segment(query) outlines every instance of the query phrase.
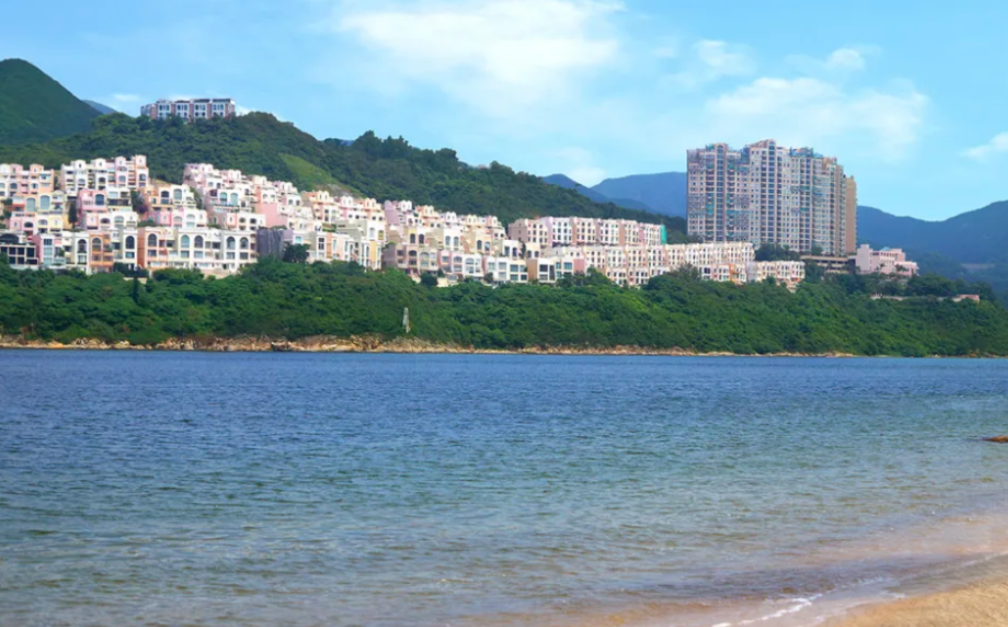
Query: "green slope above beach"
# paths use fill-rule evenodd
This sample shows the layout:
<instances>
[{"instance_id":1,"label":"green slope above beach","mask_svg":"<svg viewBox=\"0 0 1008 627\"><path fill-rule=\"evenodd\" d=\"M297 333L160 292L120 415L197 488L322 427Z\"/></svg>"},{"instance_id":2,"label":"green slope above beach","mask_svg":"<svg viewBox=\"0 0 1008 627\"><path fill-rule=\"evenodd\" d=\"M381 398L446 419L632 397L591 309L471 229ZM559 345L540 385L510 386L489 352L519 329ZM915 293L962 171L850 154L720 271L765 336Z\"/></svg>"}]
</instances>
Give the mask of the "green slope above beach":
<instances>
[{"instance_id":1,"label":"green slope above beach","mask_svg":"<svg viewBox=\"0 0 1008 627\"><path fill-rule=\"evenodd\" d=\"M342 338L369 336L385 341L406 337L434 344L503 350L555 347L604 350L616 347L744 354L784 353L928 356L1008 355L1008 311L995 302L956 302L937 295L955 293L957 284L930 277L908 284L903 301L871 298L879 288L869 277L848 277L804 284L793 294L783 287L766 283L743 286L702 282L686 273L657 277L643 289L621 289L595 274L560 285L510 285L494 288L475 282L441 289L422 286L397 271L369 272L348 264L291 265L269 260L250 266L237 276L217 280L186 271L159 271L145 283L114 274L92 276L15 271L0 263L0 335L70 343L81 338L152 346L168 340L253 337L295 340L319 336ZM402 325L404 307L410 309L411 331L407 336Z\"/></svg>"}]
</instances>

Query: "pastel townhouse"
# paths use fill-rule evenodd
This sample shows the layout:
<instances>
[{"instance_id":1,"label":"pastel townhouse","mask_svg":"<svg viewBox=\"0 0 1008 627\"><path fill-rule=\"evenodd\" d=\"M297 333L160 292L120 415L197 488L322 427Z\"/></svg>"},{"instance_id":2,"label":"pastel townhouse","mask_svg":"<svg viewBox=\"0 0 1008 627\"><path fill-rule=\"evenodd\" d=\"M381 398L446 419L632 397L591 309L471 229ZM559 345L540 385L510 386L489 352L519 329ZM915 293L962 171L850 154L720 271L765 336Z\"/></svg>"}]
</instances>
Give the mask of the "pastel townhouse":
<instances>
[{"instance_id":1,"label":"pastel townhouse","mask_svg":"<svg viewBox=\"0 0 1008 627\"><path fill-rule=\"evenodd\" d=\"M552 284L566 277L571 277L578 274L586 274L588 267L587 262L580 249L571 247L557 247L537 258L526 260L528 275L528 280L546 284Z\"/></svg>"},{"instance_id":2,"label":"pastel townhouse","mask_svg":"<svg viewBox=\"0 0 1008 627\"><path fill-rule=\"evenodd\" d=\"M507 256L502 257L488 256L484 256L484 267L485 275L489 275L492 279L494 283L527 283L529 279L528 272L528 261L524 259Z\"/></svg>"},{"instance_id":3,"label":"pastel townhouse","mask_svg":"<svg viewBox=\"0 0 1008 627\"><path fill-rule=\"evenodd\" d=\"M552 235L548 226L544 221L536 219L520 219L510 224L507 230L510 238L528 244L534 244L541 250L552 247Z\"/></svg>"},{"instance_id":4,"label":"pastel townhouse","mask_svg":"<svg viewBox=\"0 0 1008 627\"><path fill-rule=\"evenodd\" d=\"M78 227L90 230L115 226L117 222L136 222L136 215L132 209L130 192L127 188L107 187L103 190L94 190L87 188L78 191L76 200L78 213Z\"/></svg>"},{"instance_id":5,"label":"pastel townhouse","mask_svg":"<svg viewBox=\"0 0 1008 627\"><path fill-rule=\"evenodd\" d=\"M165 186L153 186L144 192L147 211L143 216L145 221L153 222L155 226L171 226L179 228L185 227L192 228L208 226L208 217L206 212L197 208L196 198L192 189L185 185L167 185Z\"/></svg>"},{"instance_id":6,"label":"pastel townhouse","mask_svg":"<svg viewBox=\"0 0 1008 627\"><path fill-rule=\"evenodd\" d=\"M66 267L67 263L67 254L64 245L64 232L60 231L52 232L39 232L29 237L29 241L35 246L38 256L39 265L43 267L54 269L61 269Z\"/></svg>"},{"instance_id":7,"label":"pastel townhouse","mask_svg":"<svg viewBox=\"0 0 1008 627\"><path fill-rule=\"evenodd\" d=\"M46 213L31 211L14 211L8 222L9 230L29 235L59 232L69 228L69 222L62 213Z\"/></svg>"},{"instance_id":8,"label":"pastel townhouse","mask_svg":"<svg viewBox=\"0 0 1008 627\"><path fill-rule=\"evenodd\" d=\"M331 263L336 262L356 262L359 249L359 243L353 241L349 234L345 233L321 231L314 231L303 234L303 243L308 246L310 263L319 262Z\"/></svg>"},{"instance_id":9,"label":"pastel townhouse","mask_svg":"<svg viewBox=\"0 0 1008 627\"><path fill-rule=\"evenodd\" d=\"M236 273L244 266L255 261L255 233L248 231L237 231L211 228L181 229L170 227L142 227L139 231L139 245L138 264L152 272L163 269L194 269L210 275L221 276Z\"/></svg>"},{"instance_id":10,"label":"pastel townhouse","mask_svg":"<svg viewBox=\"0 0 1008 627\"><path fill-rule=\"evenodd\" d=\"M11 199L16 195L33 196L41 194L51 194L55 189L55 174L53 170L48 170L38 164L32 164L27 167L17 164L10 164L0 163L0 200Z\"/></svg>"},{"instance_id":11,"label":"pastel townhouse","mask_svg":"<svg viewBox=\"0 0 1008 627\"><path fill-rule=\"evenodd\" d=\"M310 231L321 230L323 222L316 220L311 208L303 205L302 199L295 189L287 191L279 191L275 188L258 186L253 189L253 205L255 212L262 216L265 228L275 228L290 229L296 231Z\"/></svg>"},{"instance_id":12,"label":"pastel townhouse","mask_svg":"<svg viewBox=\"0 0 1008 627\"><path fill-rule=\"evenodd\" d=\"M597 238L596 243L603 246L612 247L620 246L622 242L621 233L622 224L620 220L599 220L597 224Z\"/></svg>"},{"instance_id":13,"label":"pastel townhouse","mask_svg":"<svg viewBox=\"0 0 1008 627\"><path fill-rule=\"evenodd\" d=\"M593 218L572 217L570 220L572 245L579 246L591 246L597 244L598 233L597 226L597 221Z\"/></svg>"},{"instance_id":14,"label":"pastel townhouse","mask_svg":"<svg viewBox=\"0 0 1008 627\"><path fill-rule=\"evenodd\" d=\"M76 197L80 191L87 189L98 191L103 191L112 186L137 191L145 190L151 182L145 155L136 155L131 158L119 157L112 159L76 160L61 167L60 178L61 188L71 197Z\"/></svg>"},{"instance_id":15,"label":"pastel townhouse","mask_svg":"<svg viewBox=\"0 0 1008 627\"><path fill-rule=\"evenodd\" d=\"M749 264L747 269L749 282L761 282L771 278L793 289L805 279L805 263L800 261L781 261L755 262Z\"/></svg>"}]
</instances>

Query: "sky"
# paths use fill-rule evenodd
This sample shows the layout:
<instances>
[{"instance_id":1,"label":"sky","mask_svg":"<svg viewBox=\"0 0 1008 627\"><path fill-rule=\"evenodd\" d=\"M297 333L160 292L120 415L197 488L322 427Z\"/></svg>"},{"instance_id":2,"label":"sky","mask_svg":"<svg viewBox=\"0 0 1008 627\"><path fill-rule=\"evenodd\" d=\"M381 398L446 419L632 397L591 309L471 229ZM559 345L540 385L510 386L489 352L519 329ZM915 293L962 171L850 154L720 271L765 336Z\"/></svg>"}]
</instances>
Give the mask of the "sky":
<instances>
[{"instance_id":1,"label":"sky","mask_svg":"<svg viewBox=\"0 0 1008 627\"><path fill-rule=\"evenodd\" d=\"M498 162L539 175L564 173L585 185L632 174L685 170L687 149L721 141L740 146L767 138L836 156L859 185L859 202L899 215L941 219L1008 198L1008 57L1003 41L1008 18L1008 3L995 1L892 2L853 0L832 3L636 0L179 0L163 3L99 0L84 3L56 0L47 5L45 28L8 28L0 40L0 56L30 60L77 95L135 115L142 103L173 96L231 96L242 110L265 110L320 138L352 139L371 129L382 136L402 136L419 148L452 148L469 164ZM6 24L37 24L37 6L20 1L4 9Z\"/></svg>"}]
</instances>

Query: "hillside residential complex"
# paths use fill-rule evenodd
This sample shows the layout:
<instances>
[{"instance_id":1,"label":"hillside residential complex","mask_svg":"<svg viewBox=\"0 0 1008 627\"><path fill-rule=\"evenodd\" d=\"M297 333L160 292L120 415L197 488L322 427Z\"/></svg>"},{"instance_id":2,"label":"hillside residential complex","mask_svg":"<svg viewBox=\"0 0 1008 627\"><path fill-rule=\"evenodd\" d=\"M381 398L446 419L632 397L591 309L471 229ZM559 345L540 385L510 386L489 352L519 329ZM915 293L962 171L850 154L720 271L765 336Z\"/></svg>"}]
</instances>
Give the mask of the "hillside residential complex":
<instances>
[{"instance_id":1,"label":"hillside residential complex","mask_svg":"<svg viewBox=\"0 0 1008 627\"><path fill-rule=\"evenodd\" d=\"M99 273L128 268L197 270L207 275L226 276L265 256L281 257L290 245L307 246L308 262L355 262L371 270L394 267L417 279L425 273L436 274L445 282L480 280L495 284L535 282L553 283L593 269L621 286L642 286L654 277L688 267L707 280L742 283L772 279L794 288L805 276L805 265L798 261L756 262L754 245L747 242L667 244L664 226L627 220L574 217L523 219L506 226L493 216L461 215L402 200L385 202L322 191L301 192L292 183L194 162L185 166L181 185L151 180L146 156L137 156L75 161L53 171L37 165L0 164L0 199L10 208L0 243L11 264L20 268L45 268Z\"/></svg>"},{"instance_id":2,"label":"hillside residential complex","mask_svg":"<svg viewBox=\"0 0 1008 627\"><path fill-rule=\"evenodd\" d=\"M857 193L854 178L845 176L843 168L834 157L825 157L808 148L793 149L780 146L773 140L765 140L736 150L722 143L688 151L688 233L706 242L748 242L758 247L765 244L781 245L795 251L840 256L853 253L856 240Z\"/></svg>"},{"instance_id":3,"label":"hillside residential complex","mask_svg":"<svg viewBox=\"0 0 1008 627\"><path fill-rule=\"evenodd\" d=\"M234 100L229 98L199 98L195 99L180 99L174 100L160 99L154 103L141 106L141 116L153 119L167 119L171 117L179 117L188 122L200 119L221 118L233 117L236 113L236 106Z\"/></svg>"}]
</instances>

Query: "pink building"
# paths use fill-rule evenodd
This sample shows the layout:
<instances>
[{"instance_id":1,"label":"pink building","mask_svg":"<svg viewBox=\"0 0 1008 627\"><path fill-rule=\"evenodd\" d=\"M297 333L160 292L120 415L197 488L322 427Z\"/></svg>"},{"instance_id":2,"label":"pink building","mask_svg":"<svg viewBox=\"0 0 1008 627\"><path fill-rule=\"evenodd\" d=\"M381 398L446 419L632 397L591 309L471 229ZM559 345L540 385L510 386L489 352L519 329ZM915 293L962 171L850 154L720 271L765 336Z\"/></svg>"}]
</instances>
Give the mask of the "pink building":
<instances>
[{"instance_id":1,"label":"pink building","mask_svg":"<svg viewBox=\"0 0 1008 627\"><path fill-rule=\"evenodd\" d=\"M13 198L16 194L27 195L51 194L54 190L55 176L53 170L46 170L42 165L32 164L26 168L18 164L0 164L0 199Z\"/></svg>"},{"instance_id":2,"label":"pink building","mask_svg":"<svg viewBox=\"0 0 1008 627\"><path fill-rule=\"evenodd\" d=\"M855 262L858 272L862 274L874 274L893 275L908 278L915 276L919 272L918 264L908 260L903 250L886 248L881 250L874 250L866 244L862 244L858 249L855 256Z\"/></svg>"},{"instance_id":3,"label":"pink building","mask_svg":"<svg viewBox=\"0 0 1008 627\"><path fill-rule=\"evenodd\" d=\"M201 98L197 99L182 99L176 100L160 99L154 103L141 106L141 116L153 119L167 119L171 117L179 117L189 122L201 119L220 118L228 118L236 115L236 105L233 99L227 98Z\"/></svg>"}]
</instances>

